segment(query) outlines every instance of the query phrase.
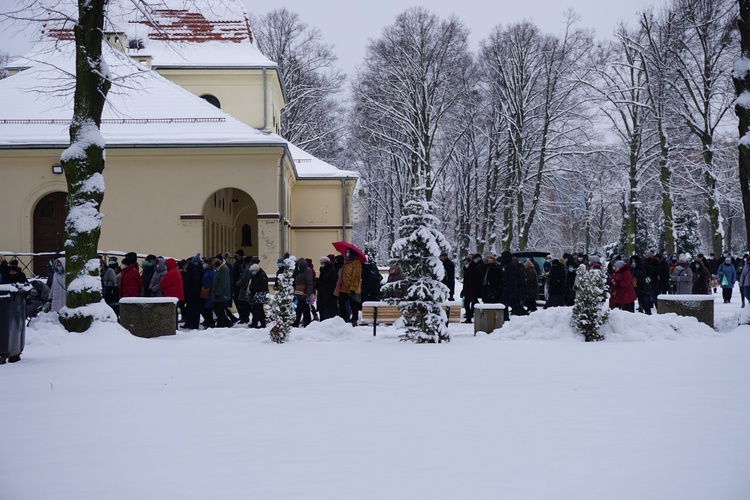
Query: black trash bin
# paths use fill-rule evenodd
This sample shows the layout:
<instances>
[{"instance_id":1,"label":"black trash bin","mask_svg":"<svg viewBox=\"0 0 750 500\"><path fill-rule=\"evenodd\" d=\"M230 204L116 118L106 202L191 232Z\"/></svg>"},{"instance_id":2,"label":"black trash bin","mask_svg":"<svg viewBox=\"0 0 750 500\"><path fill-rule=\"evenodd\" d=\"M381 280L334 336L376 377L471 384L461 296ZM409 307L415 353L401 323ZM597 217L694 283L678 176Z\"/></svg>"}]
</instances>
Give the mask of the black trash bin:
<instances>
[{"instance_id":1,"label":"black trash bin","mask_svg":"<svg viewBox=\"0 0 750 500\"><path fill-rule=\"evenodd\" d=\"M12 285L0 285L0 364L4 364L7 360L12 363L19 361L25 344L26 312L26 290Z\"/></svg>"}]
</instances>

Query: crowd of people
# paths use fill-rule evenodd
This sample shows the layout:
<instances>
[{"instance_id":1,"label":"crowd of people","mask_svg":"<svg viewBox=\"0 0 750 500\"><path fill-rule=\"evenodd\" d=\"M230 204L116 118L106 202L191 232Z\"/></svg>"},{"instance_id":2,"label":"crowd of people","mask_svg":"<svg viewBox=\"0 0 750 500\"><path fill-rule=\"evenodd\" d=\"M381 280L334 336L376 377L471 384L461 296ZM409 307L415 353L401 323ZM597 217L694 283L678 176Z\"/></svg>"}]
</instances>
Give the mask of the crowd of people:
<instances>
[{"instance_id":1,"label":"crowd of people","mask_svg":"<svg viewBox=\"0 0 750 500\"><path fill-rule=\"evenodd\" d=\"M536 310L538 299L545 307L573 306L579 284L579 275L589 269L600 269L605 275L610 307L635 312L637 303L638 311L649 315L658 306L658 294L709 294L721 289L724 303L730 303L735 282L739 282L742 308L750 297L750 268L747 254L741 259L734 258L728 250L718 259L712 254L707 258L701 253L694 258L689 254L671 254L667 258L650 250L645 256L633 255L628 259L618 255L611 255L605 270L600 256L581 253L564 254L559 259L548 255L542 267L530 257L523 262L506 250L497 261L493 254L470 254L463 261L463 288L461 295L464 301L466 323L471 323L474 315L474 307L480 300L484 303L501 303L505 305L505 320L511 315L526 315Z\"/></svg>"},{"instance_id":2,"label":"crowd of people","mask_svg":"<svg viewBox=\"0 0 750 500\"><path fill-rule=\"evenodd\" d=\"M545 308L574 305L581 272L598 268L605 274L610 307L636 312L651 314L660 294L712 294L721 289L724 302L731 303L734 284L738 281L742 308L750 298L750 270L747 253L739 260L726 250L721 257L672 253L669 257L650 251L645 256L633 255L628 259L612 254L605 269L600 256L581 253L564 254L559 259L548 255L541 267L532 257L522 261L505 250L497 260L493 254L470 254L464 258L461 273L463 287L460 294L465 310L465 323L472 323L475 305L480 303L504 303L506 320L512 315L526 315L536 310L538 300ZM150 254L139 265L136 253L127 253L120 262L116 256L99 257L103 299L118 313L118 300L129 297L172 297L177 299L184 329L230 327L238 323L254 328L265 328L267 323L265 305L268 301L269 278L258 257L246 256L241 248L232 255L226 253L203 259L199 254L179 261ZM314 320L323 320L337 316L356 327L362 302L382 299L382 278L376 265L352 248L340 254L320 257L317 273L311 258L301 258L296 261L293 272L296 317L293 327L304 327ZM50 272L46 281L30 280L29 310L36 312L44 307L58 312L66 303L65 258L58 254L50 259ZM0 283L26 283L28 279L15 260L8 262L0 257ZM443 282L448 290L448 300L455 300L456 266L444 252L440 257L444 267ZM406 291L397 285L407 278L397 265L391 265L387 276L388 296L398 298ZM277 275L283 272L285 256L277 260Z\"/></svg>"}]
</instances>

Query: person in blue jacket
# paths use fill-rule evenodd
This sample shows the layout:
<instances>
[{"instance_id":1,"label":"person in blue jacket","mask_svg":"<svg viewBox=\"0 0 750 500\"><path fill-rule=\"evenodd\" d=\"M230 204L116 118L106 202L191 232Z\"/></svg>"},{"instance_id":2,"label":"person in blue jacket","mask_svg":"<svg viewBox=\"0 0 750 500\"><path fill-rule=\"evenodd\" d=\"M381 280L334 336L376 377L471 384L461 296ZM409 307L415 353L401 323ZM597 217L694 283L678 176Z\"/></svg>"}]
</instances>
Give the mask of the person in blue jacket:
<instances>
[{"instance_id":1,"label":"person in blue jacket","mask_svg":"<svg viewBox=\"0 0 750 500\"><path fill-rule=\"evenodd\" d=\"M732 259L728 256L724 261L717 269L717 278L721 286L724 303L727 304L731 302L733 288L734 284L737 279L736 269L732 263Z\"/></svg>"}]
</instances>

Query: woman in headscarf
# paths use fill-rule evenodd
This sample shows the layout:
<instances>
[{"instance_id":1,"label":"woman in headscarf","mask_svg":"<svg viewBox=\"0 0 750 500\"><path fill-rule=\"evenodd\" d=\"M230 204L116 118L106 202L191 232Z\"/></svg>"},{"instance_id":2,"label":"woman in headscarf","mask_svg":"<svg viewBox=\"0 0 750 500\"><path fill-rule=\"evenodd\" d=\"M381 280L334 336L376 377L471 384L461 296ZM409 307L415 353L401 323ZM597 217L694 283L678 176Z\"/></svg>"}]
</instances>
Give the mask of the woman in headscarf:
<instances>
[{"instance_id":1,"label":"woman in headscarf","mask_svg":"<svg viewBox=\"0 0 750 500\"><path fill-rule=\"evenodd\" d=\"M65 257L60 257L53 262L53 264L55 273L52 282L52 286L50 290L51 306L51 311L58 312L66 305L67 288L65 278Z\"/></svg>"}]
</instances>

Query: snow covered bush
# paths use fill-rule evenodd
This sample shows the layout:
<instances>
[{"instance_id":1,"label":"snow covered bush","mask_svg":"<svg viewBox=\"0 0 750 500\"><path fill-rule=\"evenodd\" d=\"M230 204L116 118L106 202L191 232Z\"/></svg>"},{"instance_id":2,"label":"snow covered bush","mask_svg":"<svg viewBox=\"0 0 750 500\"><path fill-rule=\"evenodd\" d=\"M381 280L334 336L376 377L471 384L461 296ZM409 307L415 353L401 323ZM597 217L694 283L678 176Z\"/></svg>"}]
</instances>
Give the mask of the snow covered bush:
<instances>
[{"instance_id":1,"label":"snow covered bush","mask_svg":"<svg viewBox=\"0 0 750 500\"><path fill-rule=\"evenodd\" d=\"M287 340L295 319L294 290L294 283L293 274L296 260L293 255L283 260L283 271L277 275L277 280L275 286L276 293L270 297L270 315L275 324L270 331L270 336L272 341L280 344Z\"/></svg>"},{"instance_id":2,"label":"snow covered bush","mask_svg":"<svg viewBox=\"0 0 750 500\"><path fill-rule=\"evenodd\" d=\"M423 343L448 342L450 338L446 325L447 317L441 306L448 296L448 289L441 281L444 274L444 267L438 256L443 252L450 253L450 246L442 233L437 228L440 222L432 213L435 207L433 203L422 200L408 202L405 207L405 215L400 218L399 237L391 249L391 262L399 265L406 278L406 292L401 299L391 299L397 306L402 315L402 324L406 331L401 340Z\"/></svg>"},{"instance_id":3,"label":"snow covered bush","mask_svg":"<svg viewBox=\"0 0 750 500\"><path fill-rule=\"evenodd\" d=\"M572 322L576 330L584 335L587 342L604 340L604 335L599 333L600 327L606 323L609 315L608 307L606 303L606 275L601 270L591 269L580 274L578 287L573 308Z\"/></svg>"}]
</instances>

